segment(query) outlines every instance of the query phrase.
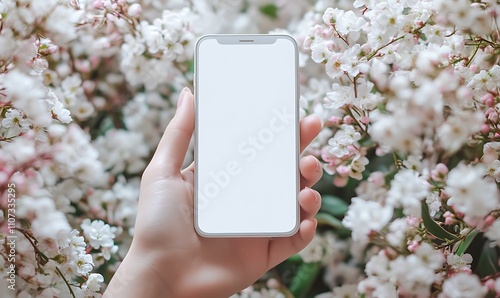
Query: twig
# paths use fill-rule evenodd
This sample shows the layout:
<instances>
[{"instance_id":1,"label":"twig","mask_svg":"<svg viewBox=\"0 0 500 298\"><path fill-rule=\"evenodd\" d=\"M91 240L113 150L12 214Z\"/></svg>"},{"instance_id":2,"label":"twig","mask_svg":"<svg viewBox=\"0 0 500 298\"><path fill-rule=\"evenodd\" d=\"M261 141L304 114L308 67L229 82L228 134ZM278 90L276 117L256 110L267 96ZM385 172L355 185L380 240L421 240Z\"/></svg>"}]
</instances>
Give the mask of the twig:
<instances>
[{"instance_id":1,"label":"twig","mask_svg":"<svg viewBox=\"0 0 500 298\"><path fill-rule=\"evenodd\" d=\"M382 46L375 50L376 51L367 58L368 61L372 59L377 53L378 55L378 52L386 47L403 38L404 38L404 34L403 36L398 37L395 39L394 39L388 43Z\"/></svg>"},{"instance_id":2,"label":"twig","mask_svg":"<svg viewBox=\"0 0 500 298\"><path fill-rule=\"evenodd\" d=\"M37 259L38 265L39 267L45 265L49 260L49 258L43 253L38 249L37 244L33 241L38 241L30 235L29 234L27 230L20 228L14 228L17 230L22 233L32 246L34 250L35 255L35 259ZM60 270L56 265L55 267L56 271L57 271L59 276L63 279L68 288L70 293L73 298L77 298L76 297L69 283ZM39 260L40 257L45 263L41 264Z\"/></svg>"},{"instance_id":3,"label":"twig","mask_svg":"<svg viewBox=\"0 0 500 298\"><path fill-rule=\"evenodd\" d=\"M481 44L478 44L476 47L476 48L473 54L469 60L466 65L467 67L470 66L470 65L475 57L479 49Z\"/></svg>"},{"instance_id":4,"label":"twig","mask_svg":"<svg viewBox=\"0 0 500 298\"><path fill-rule=\"evenodd\" d=\"M345 39L346 38L341 35L343 34L340 34L337 30L335 26L333 26L333 28L337 34L340 39L345 42L348 47L349 45L349 44L347 40Z\"/></svg>"},{"instance_id":5,"label":"twig","mask_svg":"<svg viewBox=\"0 0 500 298\"><path fill-rule=\"evenodd\" d=\"M71 286L66 279L58 267L57 266L55 267L58 273L64 281L66 284L69 290L72 297L75 298L76 298L76 297L71 287Z\"/></svg>"},{"instance_id":6,"label":"twig","mask_svg":"<svg viewBox=\"0 0 500 298\"><path fill-rule=\"evenodd\" d=\"M367 136L370 136L367 130L367 125L366 127L362 125L361 124L355 116L350 107L347 107L346 111L353 119L356 123Z\"/></svg>"}]
</instances>

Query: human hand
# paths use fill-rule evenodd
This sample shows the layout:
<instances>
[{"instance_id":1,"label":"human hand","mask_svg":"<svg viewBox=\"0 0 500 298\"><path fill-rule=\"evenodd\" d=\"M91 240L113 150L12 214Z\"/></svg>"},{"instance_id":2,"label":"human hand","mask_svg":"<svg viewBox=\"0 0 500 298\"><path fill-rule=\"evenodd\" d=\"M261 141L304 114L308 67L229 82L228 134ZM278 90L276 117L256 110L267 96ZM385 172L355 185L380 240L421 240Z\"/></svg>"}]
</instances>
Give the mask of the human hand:
<instances>
[{"instance_id":1,"label":"human hand","mask_svg":"<svg viewBox=\"0 0 500 298\"><path fill-rule=\"evenodd\" d=\"M267 271L304 248L314 238L317 222L314 218L321 205L321 198L318 192L309 188L322 177L322 168L318 160L312 156L302 157L299 163L301 175L301 190L298 196L301 222L298 232L293 236L281 238L202 238L195 232L193 222L194 176L194 164L181 171L181 167L194 129L194 101L192 93L186 87L180 94L176 114L167 127L155 153L142 178L138 211L133 240L130 250L109 285L103 297L227 297L252 284ZM300 145L301 151L316 137L322 126L320 118L316 116L309 116L300 121Z\"/></svg>"}]
</instances>

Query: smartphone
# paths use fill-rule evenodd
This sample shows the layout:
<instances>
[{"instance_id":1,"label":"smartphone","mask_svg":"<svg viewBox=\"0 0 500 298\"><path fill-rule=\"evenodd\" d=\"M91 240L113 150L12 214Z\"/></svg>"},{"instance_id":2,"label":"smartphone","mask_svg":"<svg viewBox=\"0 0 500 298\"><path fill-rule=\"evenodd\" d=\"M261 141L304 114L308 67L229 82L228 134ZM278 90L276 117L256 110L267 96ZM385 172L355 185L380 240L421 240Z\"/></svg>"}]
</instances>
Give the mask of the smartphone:
<instances>
[{"instance_id":1,"label":"smartphone","mask_svg":"<svg viewBox=\"0 0 500 298\"><path fill-rule=\"evenodd\" d=\"M205 237L276 237L293 235L299 229L299 207L297 197L299 190L299 172L298 168L299 146L298 103L298 53L296 41L288 35L205 35L197 41L195 53L195 108L196 112L195 137L195 184L194 225L198 234Z\"/></svg>"}]
</instances>

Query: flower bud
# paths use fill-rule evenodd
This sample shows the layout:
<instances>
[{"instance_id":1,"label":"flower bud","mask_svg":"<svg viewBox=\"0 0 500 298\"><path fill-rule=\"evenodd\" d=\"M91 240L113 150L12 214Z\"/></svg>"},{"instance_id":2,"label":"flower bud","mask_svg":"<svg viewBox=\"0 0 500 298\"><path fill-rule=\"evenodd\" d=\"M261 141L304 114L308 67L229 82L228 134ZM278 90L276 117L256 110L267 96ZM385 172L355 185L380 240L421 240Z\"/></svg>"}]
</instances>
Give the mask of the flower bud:
<instances>
[{"instance_id":1,"label":"flower bud","mask_svg":"<svg viewBox=\"0 0 500 298\"><path fill-rule=\"evenodd\" d=\"M495 291L495 280L490 278L490 279L487 280L484 285L490 290Z\"/></svg>"},{"instance_id":2,"label":"flower bud","mask_svg":"<svg viewBox=\"0 0 500 298\"><path fill-rule=\"evenodd\" d=\"M338 166L336 170L339 175L344 176L348 175L350 171L349 167L343 166Z\"/></svg>"},{"instance_id":3,"label":"flower bud","mask_svg":"<svg viewBox=\"0 0 500 298\"><path fill-rule=\"evenodd\" d=\"M95 0L93 3L93 7L96 9L102 9L104 5L102 0Z\"/></svg>"},{"instance_id":4,"label":"flower bud","mask_svg":"<svg viewBox=\"0 0 500 298\"><path fill-rule=\"evenodd\" d=\"M495 102L494 97L491 93L486 93L486 94L482 96L480 100L486 105L489 107L493 107Z\"/></svg>"},{"instance_id":5,"label":"flower bud","mask_svg":"<svg viewBox=\"0 0 500 298\"><path fill-rule=\"evenodd\" d=\"M329 122L333 122L331 123L338 125L342 124L342 118L335 116L333 116L329 118Z\"/></svg>"},{"instance_id":6,"label":"flower bud","mask_svg":"<svg viewBox=\"0 0 500 298\"><path fill-rule=\"evenodd\" d=\"M481 130L482 133L488 133L490 130L490 126L487 124L483 124Z\"/></svg>"},{"instance_id":7,"label":"flower bud","mask_svg":"<svg viewBox=\"0 0 500 298\"><path fill-rule=\"evenodd\" d=\"M32 61L31 61L30 65L35 72L37 73L41 73L46 69L47 69L49 65L47 61L47 60L40 58L36 58Z\"/></svg>"},{"instance_id":8,"label":"flower bud","mask_svg":"<svg viewBox=\"0 0 500 298\"><path fill-rule=\"evenodd\" d=\"M492 225L495 220L495 217L491 216L493 215L488 215L484 220L484 227L486 228Z\"/></svg>"},{"instance_id":9,"label":"flower bud","mask_svg":"<svg viewBox=\"0 0 500 298\"><path fill-rule=\"evenodd\" d=\"M408 248L409 251L413 253L413 252L417 251L416 250L420 245L420 243L418 241L414 240L412 241L411 241L407 248Z\"/></svg>"},{"instance_id":10,"label":"flower bud","mask_svg":"<svg viewBox=\"0 0 500 298\"><path fill-rule=\"evenodd\" d=\"M138 18L141 16L142 12L142 6L138 3L132 3L128 8L127 12L129 16L134 18Z\"/></svg>"},{"instance_id":11,"label":"flower bud","mask_svg":"<svg viewBox=\"0 0 500 298\"><path fill-rule=\"evenodd\" d=\"M347 115L348 116L345 116L343 120L345 124L351 124L355 121L354 120L351 116Z\"/></svg>"}]
</instances>

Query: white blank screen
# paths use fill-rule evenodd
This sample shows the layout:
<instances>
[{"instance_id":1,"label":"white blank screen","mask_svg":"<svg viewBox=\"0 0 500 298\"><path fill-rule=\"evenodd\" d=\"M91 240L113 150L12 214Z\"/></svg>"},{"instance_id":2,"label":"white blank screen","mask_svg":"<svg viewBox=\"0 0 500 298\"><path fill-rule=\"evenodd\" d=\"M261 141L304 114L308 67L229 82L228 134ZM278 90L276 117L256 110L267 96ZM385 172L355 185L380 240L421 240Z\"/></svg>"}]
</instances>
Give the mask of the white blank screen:
<instances>
[{"instance_id":1,"label":"white blank screen","mask_svg":"<svg viewBox=\"0 0 500 298\"><path fill-rule=\"evenodd\" d=\"M217 39L208 37L199 42L197 54L196 79L197 112L196 167L197 183L196 220L198 231L209 236L253 235L257 236L286 234L295 230L297 223L297 160L298 156L297 139L297 127L296 47L288 37L278 37L273 44L220 44Z\"/></svg>"}]
</instances>

